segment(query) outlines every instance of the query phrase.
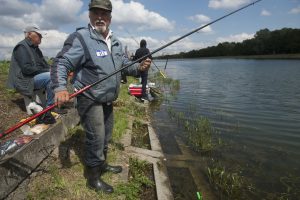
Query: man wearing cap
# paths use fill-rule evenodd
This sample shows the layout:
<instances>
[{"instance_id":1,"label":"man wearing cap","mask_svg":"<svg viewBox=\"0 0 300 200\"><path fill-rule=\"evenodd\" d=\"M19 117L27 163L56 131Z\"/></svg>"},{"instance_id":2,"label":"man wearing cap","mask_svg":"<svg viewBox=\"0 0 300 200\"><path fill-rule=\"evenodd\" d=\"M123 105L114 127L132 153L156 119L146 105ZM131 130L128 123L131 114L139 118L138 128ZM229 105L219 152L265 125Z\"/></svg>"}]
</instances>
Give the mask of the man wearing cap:
<instances>
[{"instance_id":1,"label":"man wearing cap","mask_svg":"<svg viewBox=\"0 0 300 200\"><path fill-rule=\"evenodd\" d=\"M32 98L34 90L37 90L45 88L47 97L46 105L47 107L54 104L54 93L51 86L50 73L50 68L38 46L41 42L42 36L42 32L38 26L27 26L24 31L25 39L21 41L14 47L11 60L11 65L8 78L7 86L12 89L15 89L23 95L27 96ZM41 123L51 124L56 122L54 118L49 111L37 121L42 120Z\"/></svg>"},{"instance_id":2,"label":"man wearing cap","mask_svg":"<svg viewBox=\"0 0 300 200\"><path fill-rule=\"evenodd\" d=\"M58 54L55 59L51 69L51 78L55 93L55 99L60 105L69 100L69 94L66 87L68 71L74 71L73 82L74 90L79 90L103 78L121 68L127 65L131 62L124 53L122 44L109 28L111 21L112 3L108 0L92 0L89 5L89 16L90 22L87 27L78 29L68 37L64 44L63 49ZM103 173L108 172L119 173L123 170L121 166L112 166L107 164L107 159L108 143L111 139L113 127L113 106L112 102L117 99L121 80L121 73L117 73L87 90L77 96L77 109L80 116L80 120L86 134L85 141L85 169L87 181L87 185L94 190L109 193L113 193L113 187L103 181L100 177ZM123 70L126 75L138 76L140 72L149 69L151 62L150 58L138 64L133 65Z\"/></svg>"}]
</instances>

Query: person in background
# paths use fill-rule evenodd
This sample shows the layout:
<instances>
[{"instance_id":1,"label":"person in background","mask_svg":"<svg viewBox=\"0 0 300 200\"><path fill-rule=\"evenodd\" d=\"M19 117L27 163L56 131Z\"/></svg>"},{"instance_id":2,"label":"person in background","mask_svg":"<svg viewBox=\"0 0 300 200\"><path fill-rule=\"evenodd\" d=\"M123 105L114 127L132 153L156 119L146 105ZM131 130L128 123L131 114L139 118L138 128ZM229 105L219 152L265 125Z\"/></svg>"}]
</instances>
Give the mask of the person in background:
<instances>
[{"instance_id":1,"label":"person in background","mask_svg":"<svg viewBox=\"0 0 300 200\"><path fill-rule=\"evenodd\" d=\"M126 84L127 82L127 77L125 73L123 72L121 72L121 83ZM129 60L130 58L130 56L128 51L128 47L126 45L125 47L125 55Z\"/></svg>"},{"instance_id":2,"label":"person in background","mask_svg":"<svg viewBox=\"0 0 300 200\"><path fill-rule=\"evenodd\" d=\"M21 94L30 98L34 97L33 96L34 90L45 89L47 98L46 103L46 107L51 106L54 102L54 93L52 89L50 77L50 67L44 58L43 54L39 47L41 43L43 33L38 26L27 26L24 31L25 39L19 42L14 48L12 54L7 84L8 88L14 89ZM48 112L43 115L37 119L39 123L52 124L56 122L54 118L51 114L51 112ZM53 111L59 114L65 114L66 110L59 109L56 107Z\"/></svg>"},{"instance_id":3,"label":"person in background","mask_svg":"<svg viewBox=\"0 0 300 200\"><path fill-rule=\"evenodd\" d=\"M67 38L61 51L56 57L51 69L51 77L55 94L55 100L60 106L69 100L69 94L66 87L67 79L67 75L69 71L74 71L73 84L76 91L97 81L132 62L125 56L123 49L122 44L110 29L111 19L112 5L110 0L92 0L89 4L89 18L90 22L87 27L79 28ZM106 172L120 173L122 170L122 166L112 166L107 163L108 144L112 136L114 122L113 107L113 101L117 100L121 81L121 73L119 72L85 91L77 96L77 108L81 124L85 132L85 154L84 156L87 185L92 189L109 193L113 193L113 187L101 179L101 175ZM126 75L138 76L141 72L149 69L151 63L151 59L147 59L141 63L136 64L122 70Z\"/></svg>"},{"instance_id":4,"label":"person in background","mask_svg":"<svg viewBox=\"0 0 300 200\"><path fill-rule=\"evenodd\" d=\"M141 58L146 55L150 54L150 53L149 49L145 46L147 46L146 40L142 39L140 42L140 48L136 50L134 57L134 60L139 60L137 59ZM141 76L142 92L141 100L143 101L145 100L150 101L150 100L146 91L147 82L148 76L148 70L144 70L146 71L141 72ZM152 59L152 56L150 55L149 58ZM142 62L141 60L140 62Z\"/></svg>"}]
</instances>

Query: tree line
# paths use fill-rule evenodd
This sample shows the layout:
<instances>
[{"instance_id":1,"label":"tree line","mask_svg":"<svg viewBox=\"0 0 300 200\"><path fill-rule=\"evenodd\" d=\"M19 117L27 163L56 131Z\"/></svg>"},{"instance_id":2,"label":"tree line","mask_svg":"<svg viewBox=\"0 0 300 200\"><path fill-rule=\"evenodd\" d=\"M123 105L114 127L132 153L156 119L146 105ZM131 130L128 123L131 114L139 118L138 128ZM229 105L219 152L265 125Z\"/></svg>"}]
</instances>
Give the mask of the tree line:
<instances>
[{"instance_id":1,"label":"tree line","mask_svg":"<svg viewBox=\"0 0 300 200\"><path fill-rule=\"evenodd\" d=\"M159 58L195 58L204 57L227 56L237 56L260 55L265 55L288 54L295 54L300 53L300 29L284 28L280 30L271 31L268 29L263 29L256 32L254 38L245 40L242 42L226 42L220 43L216 46L212 46L198 50L194 50L187 52L182 52L178 54L160 56Z\"/></svg>"}]
</instances>

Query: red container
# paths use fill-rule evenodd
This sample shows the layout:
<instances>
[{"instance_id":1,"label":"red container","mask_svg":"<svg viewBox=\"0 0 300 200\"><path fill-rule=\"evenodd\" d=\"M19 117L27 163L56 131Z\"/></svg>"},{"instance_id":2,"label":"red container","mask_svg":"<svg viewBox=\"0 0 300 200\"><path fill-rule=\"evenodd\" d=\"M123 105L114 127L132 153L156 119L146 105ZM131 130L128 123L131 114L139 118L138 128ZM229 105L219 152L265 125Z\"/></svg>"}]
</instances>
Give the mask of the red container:
<instances>
[{"instance_id":1,"label":"red container","mask_svg":"<svg viewBox=\"0 0 300 200\"><path fill-rule=\"evenodd\" d=\"M139 97L142 95L142 85L138 84L140 85L134 84L130 84L128 90L130 94L134 96Z\"/></svg>"}]
</instances>

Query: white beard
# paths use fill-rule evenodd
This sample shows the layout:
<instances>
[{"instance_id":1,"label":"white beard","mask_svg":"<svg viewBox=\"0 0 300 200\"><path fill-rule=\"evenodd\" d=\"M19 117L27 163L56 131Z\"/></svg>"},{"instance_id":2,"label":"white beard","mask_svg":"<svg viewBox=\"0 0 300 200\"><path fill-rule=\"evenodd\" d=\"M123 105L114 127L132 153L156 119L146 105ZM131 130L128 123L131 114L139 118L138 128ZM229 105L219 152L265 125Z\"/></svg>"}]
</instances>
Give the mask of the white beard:
<instances>
[{"instance_id":1,"label":"white beard","mask_svg":"<svg viewBox=\"0 0 300 200\"><path fill-rule=\"evenodd\" d=\"M95 27L95 29L99 34L103 34L106 33L107 29L108 28L104 25L105 26L99 26Z\"/></svg>"}]
</instances>

